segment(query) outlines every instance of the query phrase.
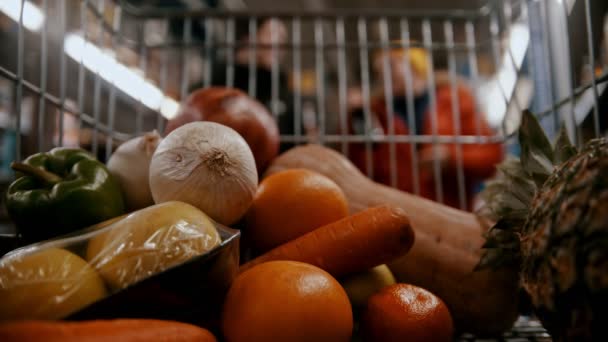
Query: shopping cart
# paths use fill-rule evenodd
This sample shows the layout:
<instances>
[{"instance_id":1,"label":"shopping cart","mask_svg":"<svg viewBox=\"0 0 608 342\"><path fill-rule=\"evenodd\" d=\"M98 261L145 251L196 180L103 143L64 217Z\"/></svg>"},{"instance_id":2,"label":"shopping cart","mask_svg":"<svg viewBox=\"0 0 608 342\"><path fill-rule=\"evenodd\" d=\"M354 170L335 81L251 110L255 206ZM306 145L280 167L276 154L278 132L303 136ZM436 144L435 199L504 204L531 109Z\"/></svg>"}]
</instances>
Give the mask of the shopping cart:
<instances>
[{"instance_id":1,"label":"shopping cart","mask_svg":"<svg viewBox=\"0 0 608 342\"><path fill-rule=\"evenodd\" d=\"M5 13L0 56L0 116L3 144L1 183L7 184L12 178L7 162L56 146L83 146L105 161L119 143L153 128L162 132L167 119L175 116L179 105L193 87L213 85L218 73L227 86L234 86L241 76L246 78L244 90L254 97L268 93L265 103L277 120L290 115L289 125L280 127L282 144L321 143L347 154L359 147L365 157L359 168L374 178L374 150L387 145L388 185L398 185L399 145L405 143L415 152L418 145L456 145L459 157L467 145L501 144L504 151L518 151L514 135L523 108L534 108L550 136L563 124L577 143L605 133L607 69L601 67L602 11L607 10L601 1L531 0L491 1L473 9L363 9L289 10L164 8L140 6L120 0L47 1L3 0L0 9ZM430 131L396 134L392 121L393 109L387 110L389 124L383 128L374 123L373 104L375 96L388 108L394 105L390 50L423 48L431 116ZM457 123L451 135L439 134L435 91L440 68L449 91L454 124L461 118L458 89L463 78L477 99L473 132L464 133ZM548 340L548 336L538 324L523 317L505 339ZM285 24L286 39L262 43L256 40L260 24L271 17ZM458 206L465 209L472 199L463 165L460 161L453 180ZM258 80L258 50L267 49L276 60L284 55L282 63L270 63L268 88ZM431 162L434 199L443 202L445 186L439 159ZM420 193L417 156L412 152L413 193ZM360 127L353 130L353 106L362 112ZM404 74L407 85L412 85L414 72L407 63ZM402 96L413 104L415 95L409 86ZM480 134L483 121L491 128L491 134ZM352 93L358 94L358 101L353 105ZM409 109L408 124L414 120ZM238 34L243 26L247 36Z\"/></svg>"}]
</instances>

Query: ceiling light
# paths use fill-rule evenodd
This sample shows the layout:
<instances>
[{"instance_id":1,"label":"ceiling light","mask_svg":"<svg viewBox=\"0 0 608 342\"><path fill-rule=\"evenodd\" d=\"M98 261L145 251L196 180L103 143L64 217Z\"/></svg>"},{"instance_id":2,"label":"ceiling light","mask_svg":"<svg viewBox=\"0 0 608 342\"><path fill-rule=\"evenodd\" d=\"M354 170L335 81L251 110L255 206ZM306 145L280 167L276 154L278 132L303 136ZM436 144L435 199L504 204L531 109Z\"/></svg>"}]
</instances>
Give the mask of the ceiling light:
<instances>
[{"instance_id":1,"label":"ceiling light","mask_svg":"<svg viewBox=\"0 0 608 342\"><path fill-rule=\"evenodd\" d=\"M159 111L165 118L170 119L176 116L179 105L174 99L164 95L160 89L143 77L141 70L128 67L118 62L114 52L103 50L89 42L79 35L71 33L66 36L64 43L64 51L77 62L82 62L85 67L95 73L98 73L103 79L152 110Z\"/></svg>"},{"instance_id":2,"label":"ceiling light","mask_svg":"<svg viewBox=\"0 0 608 342\"><path fill-rule=\"evenodd\" d=\"M21 11L23 3L23 23L24 27L31 31L40 31L45 18L44 15L40 9L29 1L25 1L25 3L21 0L0 0L0 11L2 12L15 21L19 23Z\"/></svg>"}]
</instances>

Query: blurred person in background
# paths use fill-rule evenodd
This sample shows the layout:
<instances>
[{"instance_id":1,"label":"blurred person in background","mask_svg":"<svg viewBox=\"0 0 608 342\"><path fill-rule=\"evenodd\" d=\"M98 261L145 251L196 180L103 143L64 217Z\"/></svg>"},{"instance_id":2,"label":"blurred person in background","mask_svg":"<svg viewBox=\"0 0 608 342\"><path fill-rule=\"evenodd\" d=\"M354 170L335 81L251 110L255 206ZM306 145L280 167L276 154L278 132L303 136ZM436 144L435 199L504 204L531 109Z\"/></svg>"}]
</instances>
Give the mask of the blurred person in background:
<instances>
[{"instance_id":1,"label":"blurred person in background","mask_svg":"<svg viewBox=\"0 0 608 342\"><path fill-rule=\"evenodd\" d=\"M385 82L390 81L392 100L394 134L400 136L411 134L416 136L433 135L432 107L430 102L428 73L429 69L427 52L421 48L393 48L377 52L373 57L373 70L377 83L370 100L370 128L374 134L389 134L389 109L386 102ZM457 96L459 117L456 122L453 114L452 93L453 89L446 71L437 71L434 75L436 118L436 134L442 136L470 135L491 136L495 134L485 121L483 113L476 113L476 103L472 92L462 80L458 80L455 86ZM415 150L418 160L419 189L420 195L433 200L437 200L434 174L435 160L440 167L443 197L443 203L456 208L460 207L457 172L458 164L458 145L453 143L444 144L418 143ZM503 159L502 146L498 143L493 144L461 144L462 160L465 181L466 209L472 209L475 190L483 180L495 173L495 165ZM397 188L403 191L414 193L415 189L411 147L409 143L395 143L397 176ZM372 144L373 180L387 185L391 185L390 154L390 143L385 142ZM364 108L360 107L350 112L349 134L366 134ZM348 156L361 171L366 172L366 148L364 143L351 143ZM409 113L408 108L407 85L408 66L410 70L414 113ZM387 61L390 72L384 73ZM460 132L455 131L458 123L460 127ZM390 80L385 80L385 75L390 76Z\"/></svg>"},{"instance_id":2,"label":"blurred person in background","mask_svg":"<svg viewBox=\"0 0 608 342\"><path fill-rule=\"evenodd\" d=\"M234 64L229 66L225 60L214 61L211 82L212 86L225 86L230 85L249 94L267 107L271 113L276 116L280 133L284 135L294 135L293 96L289 88L288 77L283 66L285 55L284 45L288 38L288 31L283 21L273 18L257 18L255 41L252 42L249 28L249 20L236 20L235 25L235 32L236 46L234 50ZM295 144L282 141L280 149L281 153ZM255 82L250 85L250 63L253 63ZM228 67L233 67L233 78L228 80ZM202 82L191 86L191 90L203 87ZM273 98L273 81L276 81L277 92ZM276 78L273 80L273 65L275 68ZM249 93L252 84L254 93Z\"/></svg>"}]
</instances>

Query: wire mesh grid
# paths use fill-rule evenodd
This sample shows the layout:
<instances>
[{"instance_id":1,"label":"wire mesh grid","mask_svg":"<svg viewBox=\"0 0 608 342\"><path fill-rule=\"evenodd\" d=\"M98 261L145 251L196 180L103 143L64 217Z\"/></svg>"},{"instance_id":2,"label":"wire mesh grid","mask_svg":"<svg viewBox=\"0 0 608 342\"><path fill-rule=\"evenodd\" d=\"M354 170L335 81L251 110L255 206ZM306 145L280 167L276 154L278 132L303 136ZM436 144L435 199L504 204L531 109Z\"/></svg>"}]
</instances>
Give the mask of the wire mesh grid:
<instances>
[{"instance_id":1,"label":"wire mesh grid","mask_svg":"<svg viewBox=\"0 0 608 342\"><path fill-rule=\"evenodd\" d=\"M361 153L360 167L369 177L378 178L377 147L387 147L385 183L420 195L425 162L431 165L433 199L445 203L445 182L456 182L457 199L451 205L470 210L472 179L468 179L466 156L473 150L485 145L508 143L517 126L521 110L531 105L529 100L518 98L517 90L522 69L533 68L523 60L532 39L528 25L528 9L537 6L544 26L544 44L555 38L548 28L548 1L493 1L478 9L433 11L383 9L314 11L195 10L135 7L125 1L55 1L39 1L42 14L58 20L44 20L39 32L30 32L20 16L13 56L0 69L0 75L13 83L15 98L11 128L23 127L22 100L24 95L37 98L37 116L27 118L28 126L36 126L36 134L16 134L15 159L34 151L67 144L82 144L104 159L108 158L116 144L144 131L163 128L166 119L175 114L178 105L194 86L224 85L239 87L266 104L280 124L283 144L314 142L330 145L349 155L351 147ZM570 71L570 90L560 99L552 89L550 107L540 109L540 117L551 117L554 126L564 124L575 128L575 100L589 90L594 90L593 115L594 136L600 135L599 110L597 89L607 78L593 73L588 83L577 85L572 67ZM417 49L424 49L425 74L421 75L407 62L402 69L391 59L394 51ZM417 83L421 77L428 97L428 123L416 119ZM472 118L463 118L460 89L468 86L477 98ZM456 173L452 179L445 179L441 147L453 148ZM585 2L589 57L593 66L597 48L593 41L589 0ZM282 37L260 38L258 30L266 22L275 22ZM380 103L385 107L386 121L379 125L375 107ZM418 150L430 146L432 158L421 160ZM402 187L400 175L407 168L412 180ZM410 128L405 134L394 127L399 118ZM69 133L76 136L66 143L66 127L75 120ZM548 57L548 70L561 69ZM571 136L579 140L580 130L572 129ZM407 103L400 109L393 108L400 99ZM563 15L568 17L567 1L563 1ZM496 74L493 81L480 67ZM361 112L361 117L353 117L353 107ZM38 58L38 64L25 57L32 55ZM446 111L452 126L446 129ZM24 9L29 2L17 1ZM407 150L407 163L401 153ZM439 103L447 95L447 103Z\"/></svg>"},{"instance_id":2,"label":"wire mesh grid","mask_svg":"<svg viewBox=\"0 0 608 342\"><path fill-rule=\"evenodd\" d=\"M435 199L463 209L472 209L473 181L466 156L491 145L499 155L508 150L522 110L535 104L542 123L550 132L563 124L579 144L587 137L602 135L600 96L608 81L608 74L596 71L601 32L593 15L596 1L568 1L536 0L491 1L476 9L422 10L384 9L334 9L329 11L184 9L135 7L128 1L96 0L16 1L16 33L7 38L0 64L0 80L7 82L11 95L7 105L9 116L3 129L14 133L14 143L4 159L18 160L31 153L57 146L83 146L105 161L119 142L153 128L162 132L167 119L175 116L179 105L193 88L221 84L238 87L265 104L279 123L282 146L312 142L328 145L351 157L356 151L361 169L374 179L383 171L386 184ZM545 341L546 335L534 321L523 319L505 339L532 338ZM584 50L592 70L583 82L574 64L578 50ZM569 19L577 5L583 7L583 30L575 37ZM427 95L428 119L421 124L415 114L420 91ZM445 177L442 146L454 151L454 172ZM463 120L463 89L475 99L467 123ZM520 90L526 74L534 83L535 101ZM410 51L421 51L423 69L416 69ZM42 17L37 29L31 21L36 8ZM380 146L385 146L386 160L376 160ZM386 118L380 124L376 107L383 107ZM399 118L410 130L399 130ZM407 185L402 185L402 172L407 172ZM419 151L429 147L430 158ZM451 202L446 196L447 191L455 194ZM263 35L269 24L270 37ZM423 178L432 184L427 190ZM545 101L536 101L544 93ZM402 106L402 116L396 106Z\"/></svg>"}]
</instances>

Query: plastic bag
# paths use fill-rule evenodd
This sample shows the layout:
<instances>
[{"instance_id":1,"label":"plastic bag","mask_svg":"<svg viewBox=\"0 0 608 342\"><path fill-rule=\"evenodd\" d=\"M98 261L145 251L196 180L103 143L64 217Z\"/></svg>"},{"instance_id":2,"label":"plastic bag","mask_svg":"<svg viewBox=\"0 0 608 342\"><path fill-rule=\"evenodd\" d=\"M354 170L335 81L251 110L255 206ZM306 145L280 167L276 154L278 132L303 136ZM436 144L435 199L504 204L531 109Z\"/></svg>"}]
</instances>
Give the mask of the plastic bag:
<instances>
[{"instance_id":1,"label":"plastic bag","mask_svg":"<svg viewBox=\"0 0 608 342\"><path fill-rule=\"evenodd\" d=\"M199 210L183 202L165 202L86 229L62 238L21 248L8 254L0 260L0 320L23 319L36 319L138 317L168 318L189 321L184 316L185 312L210 311L208 297L221 297L238 271L238 232L217 224Z\"/></svg>"}]
</instances>

